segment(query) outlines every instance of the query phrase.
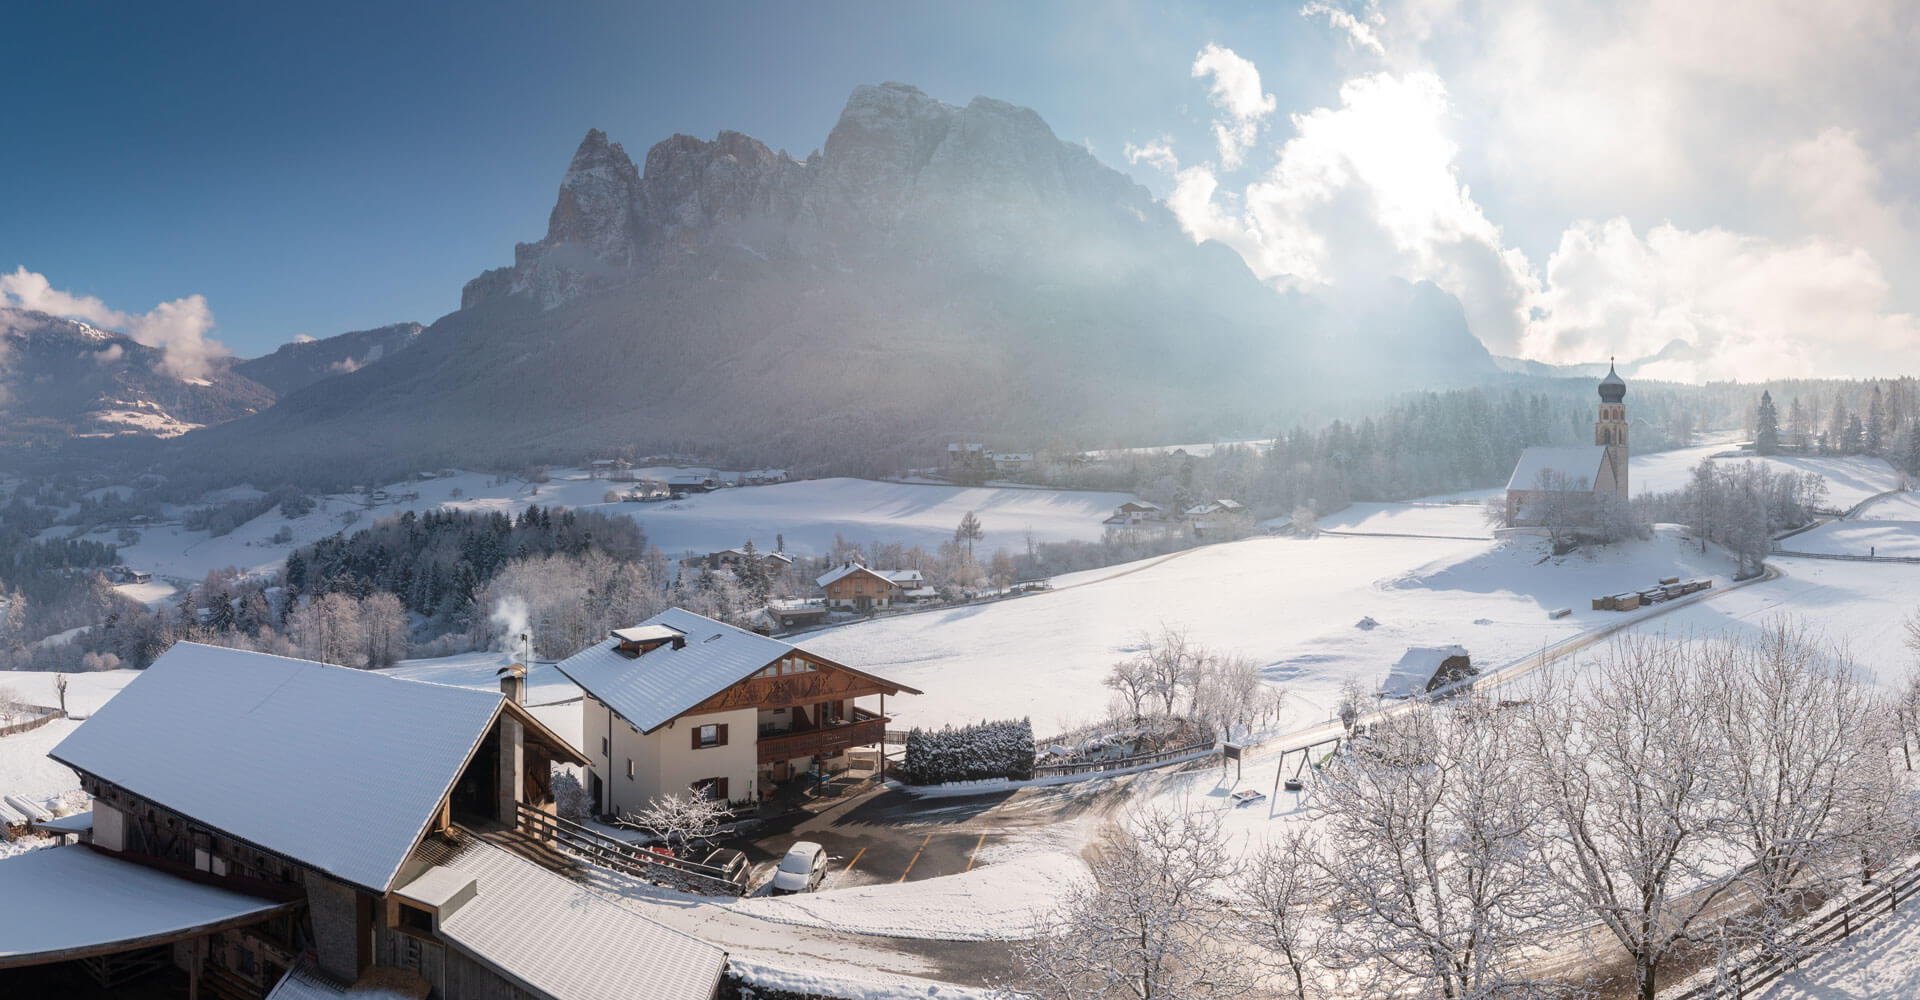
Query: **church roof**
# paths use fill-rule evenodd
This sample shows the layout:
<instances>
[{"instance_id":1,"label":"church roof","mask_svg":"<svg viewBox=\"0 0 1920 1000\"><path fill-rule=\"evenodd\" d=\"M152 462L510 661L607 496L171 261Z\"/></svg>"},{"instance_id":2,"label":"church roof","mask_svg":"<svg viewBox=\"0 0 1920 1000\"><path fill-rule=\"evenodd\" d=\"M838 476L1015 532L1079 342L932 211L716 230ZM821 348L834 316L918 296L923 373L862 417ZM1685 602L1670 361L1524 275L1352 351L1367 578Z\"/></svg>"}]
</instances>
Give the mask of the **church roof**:
<instances>
[{"instance_id":1,"label":"church roof","mask_svg":"<svg viewBox=\"0 0 1920 1000\"><path fill-rule=\"evenodd\" d=\"M1599 383L1599 395L1604 402L1613 403L1619 403L1623 401L1626 389L1626 383L1617 373L1611 361L1608 375Z\"/></svg>"},{"instance_id":2,"label":"church roof","mask_svg":"<svg viewBox=\"0 0 1920 1000\"><path fill-rule=\"evenodd\" d=\"M1582 492L1590 490L1599 482L1599 473L1606 456L1606 448L1603 444L1554 447L1534 446L1524 450L1507 485L1506 490L1539 490L1543 475L1551 474L1566 481L1569 486L1576 486Z\"/></svg>"}]
</instances>

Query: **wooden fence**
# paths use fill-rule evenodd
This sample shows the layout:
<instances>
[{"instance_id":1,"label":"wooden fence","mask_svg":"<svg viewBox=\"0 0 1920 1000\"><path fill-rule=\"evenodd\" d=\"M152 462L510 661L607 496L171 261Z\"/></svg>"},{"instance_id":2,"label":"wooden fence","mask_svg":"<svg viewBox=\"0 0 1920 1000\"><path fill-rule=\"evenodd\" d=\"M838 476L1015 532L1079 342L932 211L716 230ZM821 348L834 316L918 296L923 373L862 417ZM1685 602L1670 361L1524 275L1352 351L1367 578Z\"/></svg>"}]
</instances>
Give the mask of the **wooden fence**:
<instances>
[{"instance_id":1,"label":"wooden fence","mask_svg":"<svg viewBox=\"0 0 1920 1000\"><path fill-rule=\"evenodd\" d=\"M22 704L15 707L26 711L40 713L37 717L0 727L0 737L6 737L37 729L57 719L66 717L64 712L52 707Z\"/></svg>"},{"instance_id":2,"label":"wooden fence","mask_svg":"<svg viewBox=\"0 0 1920 1000\"><path fill-rule=\"evenodd\" d=\"M1881 916L1895 912L1900 901L1910 901L1920 887L1920 860L1899 871L1882 873L1876 884L1805 922L1791 935L1789 950L1800 957L1768 953L1755 954L1713 979L1680 992L1664 994L1664 1000L1738 1000L1799 966L1806 952L1842 941Z\"/></svg>"},{"instance_id":3,"label":"wooden fence","mask_svg":"<svg viewBox=\"0 0 1920 1000\"><path fill-rule=\"evenodd\" d=\"M1770 554L1783 557L1869 562L1920 564L1920 557L1900 556L1886 556L1832 553L1816 553L1786 550L1776 543L1771 548Z\"/></svg>"},{"instance_id":4,"label":"wooden fence","mask_svg":"<svg viewBox=\"0 0 1920 1000\"><path fill-rule=\"evenodd\" d=\"M1144 767L1173 762L1179 759L1197 757L1217 750L1214 742L1209 740L1177 748L1126 757L1052 765L1036 766L1033 770L1033 778L1093 773Z\"/></svg>"},{"instance_id":5,"label":"wooden fence","mask_svg":"<svg viewBox=\"0 0 1920 1000\"><path fill-rule=\"evenodd\" d=\"M737 863L726 867L718 867L655 853L521 803L518 808L519 826L533 836L553 841L592 864L678 889L708 895L743 896L747 890L748 868L736 851Z\"/></svg>"}]
</instances>

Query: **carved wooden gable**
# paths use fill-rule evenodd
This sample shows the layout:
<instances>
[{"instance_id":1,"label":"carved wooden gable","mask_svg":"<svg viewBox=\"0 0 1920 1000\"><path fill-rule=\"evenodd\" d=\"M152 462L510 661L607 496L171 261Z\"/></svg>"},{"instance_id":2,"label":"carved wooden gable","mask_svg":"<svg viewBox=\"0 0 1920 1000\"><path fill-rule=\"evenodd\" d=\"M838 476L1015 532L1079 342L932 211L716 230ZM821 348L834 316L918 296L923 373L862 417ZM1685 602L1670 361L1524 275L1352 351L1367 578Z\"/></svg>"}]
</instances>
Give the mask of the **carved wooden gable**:
<instances>
[{"instance_id":1,"label":"carved wooden gable","mask_svg":"<svg viewBox=\"0 0 1920 1000\"><path fill-rule=\"evenodd\" d=\"M687 716L750 708L773 709L882 694L898 694L900 689L846 670L796 651L694 706L680 715Z\"/></svg>"}]
</instances>

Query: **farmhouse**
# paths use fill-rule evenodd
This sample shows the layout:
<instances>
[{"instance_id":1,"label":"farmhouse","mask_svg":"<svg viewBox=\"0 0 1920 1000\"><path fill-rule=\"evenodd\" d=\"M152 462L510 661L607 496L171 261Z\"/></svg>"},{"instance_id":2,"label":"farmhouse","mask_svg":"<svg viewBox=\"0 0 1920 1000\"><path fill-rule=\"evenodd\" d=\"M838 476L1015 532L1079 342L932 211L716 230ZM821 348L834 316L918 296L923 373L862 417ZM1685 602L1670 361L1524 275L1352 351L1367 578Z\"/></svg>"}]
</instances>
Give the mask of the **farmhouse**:
<instances>
[{"instance_id":1,"label":"farmhouse","mask_svg":"<svg viewBox=\"0 0 1920 1000\"><path fill-rule=\"evenodd\" d=\"M423 683L306 661L179 642L49 754L75 770L94 801L87 845L55 847L0 860L0 898L58 900L58 906L0 909L0 968L82 959L105 977L171 962L188 971L191 995L233 997L342 995L354 984L407 996L585 998L633 994L702 1000L715 996L726 959L724 951L657 923L530 860L553 827L552 764L588 765L591 761L524 708L524 677L510 670L498 692Z\"/></svg>"},{"instance_id":2,"label":"farmhouse","mask_svg":"<svg viewBox=\"0 0 1920 1000\"><path fill-rule=\"evenodd\" d=\"M668 479L667 486L672 493L679 494L694 492L707 492L720 488L719 480L710 472L697 472L671 475Z\"/></svg>"},{"instance_id":3,"label":"farmhouse","mask_svg":"<svg viewBox=\"0 0 1920 1000\"><path fill-rule=\"evenodd\" d=\"M1608 374L1599 384L1600 408L1595 428L1595 443L1589 446L1531 447L1524 450L1507 485L1504 522L1507 528L1565 525L1596 525L1608 506L1624 507L1629 497L1628 484L1629 440L1624 405L1625 383L1611 366Z\"/></svg>"},{"instance_id":4,"label":"farmhouse","mask_svg":"<svg viewBox=\"0 0 1920 1000\"><path fill-rule=\"evenodd\" d=\"M1380 695L1384 698L1406 699L1419 696L1461 681L1476 674L1477 670L1472 667L1468 652L1462 645L1409 648L1395 665L1382 685Z\"/></svg>"},{"instance_id":5,"label":"farmhouse","mask_svg":"<svg viewBox=\"0 0 1920 1000\"><path fill-rule=\"evenodd\" d=\"M920 572L916 570L875 570L856 562L846 562L815 579L825 593L828 608L861 611L886 609L904 601L917 600L931 595Z\"/></svg>"},{"instance_id":6,"label":"farmhouse","mask_svg":"<svg viewBox=\"0 0 1920 1000\"><path fill-rule=\"evenodd\" d=\"M681 609L670 609L562 660L556 668L583 689L583 732L592 762L590 789L599 812L607 816L644 808L652 798L694 790L718 800L756 802L783 781L814 768L832 769L851 748L882 744L885 732L885 695L921 692L827 659L784 642L748 632ZM879 712L856 706L856 698L879 696Z\"/></svg>"},{"instance_id":7,"label":"farmhouse","mask_svg":"<svg viewBox=\"0 0 1920 1000\"><path fill-rule=\"evenodd\" d=\"M736 568L745 566L750 558L757 559L766 573L779 573L792 566L794 558L782 552L757 552L750 554L741 548L731 548L683 559L681 565L692 568L704 566L709 569Z\"/></svg>"},{"instance_id":8,"label":"farmhouse","mask_svg":"<svg viewBox=\"0 0 1920 1000\"><path fill-rule=\"evenodd\" d=\"M1113 514L1102 522L1110 527L1128 526L1164 519L1164 512L1159 506L1146 501L1132 500L1118 506Z\"/></svg>"}]
</instances>

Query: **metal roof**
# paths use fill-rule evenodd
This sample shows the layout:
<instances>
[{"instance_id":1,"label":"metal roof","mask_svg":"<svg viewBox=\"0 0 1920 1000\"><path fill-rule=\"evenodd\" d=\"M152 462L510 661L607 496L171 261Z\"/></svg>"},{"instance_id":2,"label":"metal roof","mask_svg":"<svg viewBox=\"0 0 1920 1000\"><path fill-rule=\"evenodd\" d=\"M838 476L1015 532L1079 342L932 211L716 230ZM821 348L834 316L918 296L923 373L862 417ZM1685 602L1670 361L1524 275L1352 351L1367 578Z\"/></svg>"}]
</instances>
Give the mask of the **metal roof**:
<instances>
[{"instance_id":1,"label":"metal roof","mask_svg":"<svg viewBox=\"0 0 1920 1000\"><path fill-rule=\"evenodd\" d=\"M656 922L615 901L482 840L466 837L448 850L423 850L422 859L435 861L439 867L477 883L477 894L449 914L443 912L437 924L441 939L537 993L565 1000L610 1000L643 997L665 1000L707 1000L714 994L726 965L726 953L720 948Z\"/></svg>"},{"instance_id":2,"label":"metal roof","mask_svg":"<svg viewBox=\"0 0 1920 1000\"><path fill-rule=\"evenodd\" d=\"M0 968L49 962L171 942L222 928L257 922L296 904L264 899L186 880L79 845L30 850L0 861L0 915Z\"/></svg>"},{"instance_id":3,"label":"metal roof","mask_svg":"<svg viewBox=\"0 0 1920 1000\"><path fill-rule=\"evenodd\" d=\"M1552 473L1566 479L1567 488L1580 492L1590 491L1599 480L1599 471L1605 458L1606 448L1603 444L1554 447L1533 446L1524 450L1507 485L1506 490L1539 490L1542 474Z\"/></svg>"},{"instance_id":4,"label":"metal roof","mask_svg":"<svg viewBox=\"0 0 1920 1000\"><path fill-rule=\"evenodd\" d=\"M635 657L617 651L618 639L608 638L561 661L555 667L597 701L605 705L642 732L652 732L704 700L800 649L794 645L731 626L683 609L673 607L641 623L640 629L661 624L685 636L684 646L661 645ZM920 694L919 690L849 667L809 651L808 656L902 692Z\"/></svg>"},{"instance_id":5,"label":"metal roof","mask_svg":"<svg viewBox=\"0 0 1920 1000\"><path fill-rule=\"evenodd\" d=\"M824 587L856 573L864 572L874 576L885 582L891 583L887 573L867 567L858 563L853 563L832 569L816 579L816 585Z\"/></svg>"},{"instance_id":6,"label":"metal roof","mask_svg":"<svg viewBox=\"0 0 1920 1000\"><path fill-rule=\"evenodd\" d=\"M505 702L501 693L420 682L292 658L179 642L57 746L49 756L214 829L362 888L384 893Z\"/></svg>"},{"instance_id":7,"label":"metal roof","mask_svg":"<svg viewBox=\"0 0 1920 1000\"><path fill-rule=\"evenodd\" d=\"M610 638L558 662L557 669L642 732L651 732L703 700L795 651L793 646L680 609L669 609L640 624L644 627L662 624L686 636L684 646L663 645L637 657L617 652L617 640Z\"/></svg>"}]
</instances>

